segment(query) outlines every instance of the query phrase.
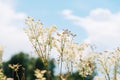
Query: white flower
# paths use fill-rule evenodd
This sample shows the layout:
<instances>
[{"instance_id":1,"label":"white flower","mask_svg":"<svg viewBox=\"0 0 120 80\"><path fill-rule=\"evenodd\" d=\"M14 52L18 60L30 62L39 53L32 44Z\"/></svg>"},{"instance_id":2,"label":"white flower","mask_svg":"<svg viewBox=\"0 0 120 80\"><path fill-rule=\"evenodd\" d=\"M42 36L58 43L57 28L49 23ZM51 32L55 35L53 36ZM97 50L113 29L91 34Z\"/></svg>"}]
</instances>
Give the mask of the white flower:
<instances>
[{"instance_id":1,"label":"white flower","mask_svg":"<svg viewBox=\"0 0 120 80\"><path fill-rule=\"evenodd\" d=\"M46 80L46 77L45 79L44 75L46 72L46 70L41 70L37 69L33 72L35 72L35 75L37 79L35 80Z\"/></svg>"},{"instance_id":2,"label":"white flower","mask_svg":"<svg viewBox=\"0 0 120 80\"><path fill-rule=\"evenodd\" d=\"M48 28L44 27L46 28L44 28L42 23L38 20L39 21L34 21L34 19L30 17L28 17L25 22L28 26L29 27L25 29L25 33L26 33L35 51L45 64L45 65L49 64L46 62L48 62L50 53L53 46L54 39L53 34L56 30L56 26L52 26Z\"/></svg>"}]
</instances>

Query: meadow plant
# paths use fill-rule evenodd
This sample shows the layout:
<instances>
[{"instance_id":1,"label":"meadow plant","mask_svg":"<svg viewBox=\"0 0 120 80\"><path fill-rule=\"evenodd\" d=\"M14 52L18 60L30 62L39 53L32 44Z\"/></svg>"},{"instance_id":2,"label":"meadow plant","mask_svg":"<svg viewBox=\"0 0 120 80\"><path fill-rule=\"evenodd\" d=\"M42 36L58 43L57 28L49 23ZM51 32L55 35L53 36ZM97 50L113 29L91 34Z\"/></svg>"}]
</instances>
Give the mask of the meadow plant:
<instances>
[{"instance_id":1,"label":"meadow plant","mask_svg":"<svg viewBox=\"0 0 120 80\"><path fill-rule=\"evenodd\" d=\"M6 76L4 74L2 69L0 69L0 80L7 80Z\"/></svg>"},{"instance_id":2,"label":"meadow plant","mask_svg":"<svg viewBox=\"0 0 120 80\"><path fill-rule=\"evenodd\" d=\"M51 51L53 48L57 51L58 55L58 58L55 57L56 63L57 61L59 66L60 72L60 79L63 80L67 80L67 76L63 75L62 71L64 68L62 67L65 67L67 71L67 73L72 73L74 69L77 69L79 73L83 78L89 76L87 75L92 75L96 67L98 73L101 72L104 76L106 80L117 80L118 74L119 76L120 71L119 66L120 68L120 48L117 48L117 49L113 51L96 52L95 53L90 44L84 43L79 44L73 40L76 35L75 35L70 31L66 29L62 31L58 32L56 32L57 30L56 26L47 27L43 27L43 24L39 21L35 21L33 18L29 17L28 17L25 22L28 26L29 27L25 29L25 33L26 33L35 51L42 60L45 66L48 66L48 63L50 55L52 54ZM48 72L48 70L40 70L36 69L35 72L35 76L38 78L35 80L46 80L45 76L44 78L44 73ZM113 76L110 75L112 74Z\"/></svg>"},{"instance_id":3,"label":"meadow plant","mask_svg":"<svg viewBox=\"0 0 120 80\"><path fill-rule=\"evenodd\" d=\"M81 75L85 77L87 75L91 75L93 72L94 68L94 64L93 59L92 57L88 57L83 60L81 57L83 55L82 51L84 51L84 49L87 45L84 43L80 45L78 43L74 42L74 38L76 35L72 33L70 32L72 31L66 30L68 29L56 33L56 30L57 29L56 26L46 27L44 28L42 23L39 21L34 21L34 19L30 17L28 17L25 22L29 27L25 29L25 33L26 33L35 51L42 60L42 62L46 65L48 65L49 57L51 50L54 47L58 53L58 59L55 58L58 63L60 67L60 74L61 80L63 76L62 75L62 71L63 67L67 67L66 68L68 72L68 73L72 73L72 72L75 67L79 69L80 73L79 71L80 75ZM57 34L55 35L57 36L55 36L54 32L55 33ZM82 71L81 73L81 69L82 67ZM83 73L83 69L85 70ZM79 60L79 61L76 60L80 59ZM62 65L65 64L64 66ZM78 65L79 63L79 67Z\"/></svg>"},{"instance_id":4,"label":"meadow plant","mask_svg":"<svg viewBox=\"0 0 120 80\"><path fill-rule=\"evenodd\" d=\"M117 80L117 75L119 75L120 73L120 68L119 70L120 64L120 48L117 48L113 53L112 51L111 63L113 66L113 79L116 80Z\"/></svg>"},{"instance_id":5,"label":"meadow plant","mask_svg":"<svg viewBox=\"0 0 120 80\"><path fill-rule=\"evenodd\" d=\"M73 64L73 63L75 56L74 57L75 53L74 55L75 51L74 53L75 47L76 44L73 42L73 38L76 36L74 35L69 31L67 30L63 30L63 32L59 33L57 33L57 36L55 40L56 40L54 44L54 46L56 49L58 53L59 58L58 59L59 62L58 62L60 65L60 76L62 73L63 62L65 62L68 72L72 71L73 69L72 70L73 66L72 68Z\"/></svg>"},{"instance_id":6,"label":"meadow plant","mask_svg":"<svg viewBox=\"0 0 120 80\"><path fill-rule=\"evenodd\" d=\"M79 75L83 77L83 80L89 75L92 75L95 69L97 69L97 72L102 74L105 80L119 80L120 72L120 48L117 48L113 51L94 52L91 45L85 42L80 44L74 41L74 39L76 35L72 33L67 29L62 30L64 31L57 32L57 27L53 25L54 26L47 27L43 27L43 24L38 20L39 21L35 21L32 17L28 17L25 21L26 25L27 23L28 28L25 28L24 30L27 35L30 42L35 51L46 67L48 68L50 57L52 51L50 50L54 49L57 51L58 57L59 58L54 58L57 63L58 63L60 72L60 79L63 80L67 80L68 76L71 75L75 68L76 69L77 69L79 73ZM48 69L44 70L37 69L34 71L36 78L35 80L45 80L50 78L50 73ZM0 80L13 80L13 78L5 78L7 77L3 74L2 65L2 61L3 49L0 45ZM21 79L18 74L18 72L19 68L23 65L15 64L9 64L9 66L15 73L18 79L18 80L22 80ZM68 74L64 75L63 72L64 66ZM96 77L97 80L101 79L100 77ZM44 76L47 72L47 78Z\"/></svg>"},{"instance_id":7,"label":"meadow plant","mask_svg":"<svg viewBox=\"0 0 120 80\"><path fill-rule=\"evenodd\" d=\"M44 70L37 69L33 72L35 72L35 75L37 79L34 80L46 80L46 77L45 79L44 74L48 71Z\"/></svg>"},{"instance_id":8,"label":"meadow plant","mask_svg":"<svg viewBox=\"0 0 120 80\"><path fill-rule=\"evenodd\" d=\"M79 75L80 75L84 78L82 79L84 80L85 78L86 77L93 74L93 73L95 69L95 55L90 44L86 43L81 43L83 44L79 45L78 50L78 55L76 56L78 56L75 62L76 64L76 68L78 69Z\"/></svg>"},{"instance_id":9,"label":"meadow plant","mask_svg":"<svg viewBox=\"0 0 120 80\"><path fill-rule=\"evenodd\" d=\"M99 53L97 55L97 62L99 67L97 68L99 72L100 71L103 75L104 73L104 75L106 79L107 80L107 79L110 80L110 76L111 66L110 68L111 62L110 55L108 51L103 51L105 52Z\"/></svg>"},{"instance_id":10,"label":"meadow plant","mask_svg":"<svg viewBox=\"0 0 120 80\"><path fill-rule=\"evenodd\" d=\"M14 71L13 74L15 72L18 80L21 80L18 74L18 72L19 68L23 65L15 64L9 64L9 67Z\"/></svg>"},{"instance_id":11,"label":"meadow plant","mask_svg":"<svg viewBox=\"0 0 120 80\"><path fill-rule=\"evenodd\" d=\"M25 22L29 27L25 29L25 33L26 33L35 51L42 60L45 65L47 66L48 64L49 57L51 50L53 46L54 40L53 34L56 30L56 26L54 26L54 25L50 27L45 27L47 28L43 27L43 24L39 21L34 21L34 19L30 17L28 17Z\"/></svg>"},{"instance_id":12,"label":"meadow plant","mask_svg":"<svg viewBox=\"0 0 120 80\"><path fill-rule=\"evenodd\" d=\"M119 68L120 66L120 49L118 48L113 51L106 51L99 53L97 53L97 58L96 56L97 61L98 62L96 62L98 66L97 67L98 71L100 71L104 76L106 80L118 80L117 77L119 76L120 72Z\"/></svg>"},{"instance_id":13,"label":"meadow plant","mask_svg":"<svg viewBox=\"0 0 120 80\"><path fill-rule=\"evenodd\" d=\"M25 22L28 26L29 27L25 29L25 33L26 33L29 39L29 40L31 43L35 51L38 55L39 57L42 61L45 66L48 67L49 57L51 53L52 47L53 49L53 44L55 43L54 40L55 39L53 35L56 30L56 26L52 25L54 26L48 27L43 27L43 24L39 21L34 21L34 19L30 17L28 17ZM50 78L50 74L49 74L50 72L47 67L47 73L48 79Z\"/></svg>"}]
</instances>

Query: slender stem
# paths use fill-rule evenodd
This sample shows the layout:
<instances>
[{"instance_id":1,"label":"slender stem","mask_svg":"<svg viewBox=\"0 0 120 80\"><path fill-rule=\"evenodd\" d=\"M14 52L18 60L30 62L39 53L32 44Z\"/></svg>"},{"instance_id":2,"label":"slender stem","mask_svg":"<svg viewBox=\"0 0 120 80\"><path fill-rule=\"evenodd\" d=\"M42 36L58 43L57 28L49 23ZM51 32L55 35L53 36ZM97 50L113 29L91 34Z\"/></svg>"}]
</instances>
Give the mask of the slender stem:
<instances>
[{"instance_id":1,"label":"slender stem","mask_svg":"<svg viewBox=\"0 0 120 80\"><path fill-rule=\"evenodd\" d=\"M110 77L108 73L107 72L108 80L110 80Z\"/></svg>"},{"instance_id":2,"label":"slender stem","mask_svg":"<svg viewBox=\"0 0 120 80\"><path fill-rule=\"evenodd\" d=\"M46 80L51 80L51 76L48 68L47 70L47 77L48 79Z\"/></svg>"},{"instance_id":3,"label":"slender stem","mask_svg":"<svg viewBox=\"0 0 120 80\"><path fill-rule=\"evenodd\" d=\"M40 52L38 51L36 46L34 45L32 41L30 41L32 45L35 50L35 52L39 55L37 56L42 56L38 53Z\"/></svg>"},{"instance_id":4,"label":"slender stem","mask_svg":"<svg viewBox=\"0 0 120 80\"><path fill-rule=\"evenodd\" d=\"M36 41L40 50L41 54L41 56L43 59L44 61L44 57L42 49L38 40L37 38Z\"/></svg>"},{"instance_id":5,"label":"slender stem","mask_svg":"<svg viewBox=\"0 0 120 80\"><path fill-rule=\"evenodd\" d=\"M16 77L17 75L18 80L20 80L19 76L17 72L18 71L14 71L16 72Z\"/></svg>"},{"instance_id":6,"label":"slender stem","mask_svg":"<svg viewBox=\"0 0 120 80\"><path fill-rule=\"evenodd\" d=\"M62 67L63 57L63 53L65 44L63 40L61 42L61 48L60 59L60 63L61 61L60 66L60 78L62 75Z\"/></svg>"},{"instance_id":7,"label":"slender stem","mask_svg":"<svg viewBox=\"0 0 120 80\"><path fill-rule=\"evenodd\" d=\"M70 72L69 69L70 71L69 66L69 61L66 61L66 65L68 73Z\"/></svg>"},{"instance_id":8,"label":"slender stem","mask_svg":"<svg viewBox=\"0 0 120 80\"><path fill-rule=\"evenodd\" d=\"M115 62L114 67L114 80L117 80L117 68L118 70L117 62Z\"/></svg>"},{"instance_id":9,"label":"slender stem","mask_svg":"<svg viewBox=\"0 0 120 80\"><path fill-rule=\"evenodd\" d=\"M105 74L104 76L106 80L107 80L107 76Z\"/></svg>"},{"instance_id":10,"label":"slender stem","mask_svg":"<svg viewBox=\"0 0 120 80\"><path fill-rule=\"evenodd\" d=\"M107 70L107 66L106 68L102 62L101 63L101 64L106 74L106 76L108 79L109 80L110 80L110 76ZM107 79L106 78L106 80L107 80Z\"/></svg>"},{"instance_id":11,"label":"slender stem","mask_svg":"<svg viewBox=\"0 0 120 80\"><path fill-rule=\"evenodd\" d=\"M25 80L25 68L22 68L23 72L21 80Z\"/></svg>"},{"instance_id":12,"label":"slender stem","mask_svg":"<svg viewBox=\"0 0 120 80\"><path fill-rule=\"evenodd\" d=\"M60 68L60 77L62 73L62 58L61 56L61 60L60 63L61 61Z\"/></svg>"},{"instance_id":13,"label":"slender stem","mask_svg":"<svg viewBox=\"0 0 120 80\"><path fill-rule=\"evenodd\" d=\"M71 75L73 71L73 62L71 60Z\"/></svg>"},{"instance_id":14,"label":"slender stem","mask_svg":"<svg viewBox=\"0 0 120 80\"><path fill-rule=\"evenodd\" d=\"M83 77L82 79L84 80L86 78Z\"/></svg>"},{"instance_id":15,"label":"slender stem","mask_svg":"<svg viewBox=\"0 0 120 80\"><path fill-rule=\"evenodd\" d=\"M14 70L12 70L12 76L14 79Z\"/></svg>"},{"instance_id":16,"label":"slender stem","mask_svg":"<svg viewBox=\"0 0 120 80\"><path fill-rule=\"evenodd\" d=\"M83 75L86 75L84 73L84 67L83 69ZM84 80L84 76L83 77L82 79Z\"/></svg>"}]
</instances>

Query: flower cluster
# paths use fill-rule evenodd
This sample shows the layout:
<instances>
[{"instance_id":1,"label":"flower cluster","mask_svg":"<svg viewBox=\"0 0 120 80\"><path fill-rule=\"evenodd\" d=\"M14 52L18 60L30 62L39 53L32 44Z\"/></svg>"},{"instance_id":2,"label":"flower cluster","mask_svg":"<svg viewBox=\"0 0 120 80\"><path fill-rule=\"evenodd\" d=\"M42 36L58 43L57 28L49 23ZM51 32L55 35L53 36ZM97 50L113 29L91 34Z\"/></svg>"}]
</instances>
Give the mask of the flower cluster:
<instances>
[{"instance_id":1,"label":"flower cluster","mask_svg":"<svg viewBox=\"0 0 120 80\"><path fill-rule=\"evenodd\" d=\"M16 64L11 65L13 64L9 64L9 67L16 72L17 72L22 65Z\"/></svg>"},{"instance_id":2,"label":"flower cluster","mask_svg":"<svg viewBox=\"0 0 120 80\"><path fill-rule=\"evenodd\" d=\"M26 28L25 31L33 47L35 51L42 60L46 66L47 64L48 66L48 60L50 53L51 50L53 46L54 40L53 34L56 30L56 26L52 26L48 28L49 27L44 28L42 23L39 21L34 21L34 19L30 17L28 17L25 22L29 27L30 28Z\"/></svg>"},{"instance_id":3,"label":"flower cluster","mask_svg":"<svg viewBox=\"0 0 120 80\"><path fill-rule=\"evenodd\" d=\"M76 48L77 44L73 42L73 37L74 39L75 35L71 33L71 32L67 30L63 30L63 32L57 33L57 36L56 41L54 45L54 46L56 49L58 53L59 59L60 60L58 60L60 64L60 69L61 67L60 71L60 75L62 71L61 68L62 70L62 64L64 61L66 65L66 69L69 71L72 71L72 66L74 61L75 55L75 50L76 52L75 46Z\"/></svg>"},{"instance_id":4,"label":"flower cluster","mask_svg":"<svg viewBox=\"0 0 120 80\"><path fill-rule=\"evenodd\" d=\"M107 51L96 53L95 53L90 45L86 43L79 44L74 41L74 37L77 35L75 35L68 30L67 29L56 33L57 29L56 26L47 27L43 27L43 24L39 21L35 21L33 18L29 17L28 17L25 22L29 27L30 28L26 28L25 31L35 51L42 60L43 62L46 66L48 65L49 57L50 54L52 49L54 48L58 53L58 59L55 61L58 61L60 69L60 76L62 76L62 71L63 67L65 66L68 72L72 72L73 70L73 68L77 68L79 72L79 74L85 77L88 75L92 75L92 74L96 67L102 74L104 74L106 79L110 80L110 74L112 74L113 72L114 80L118 79L117 78L117 74L120 73L119 66L120 68L120 48L118 48L114 51ZM40 74L40 78L43 77L43 76L46 71L42 71L38 70L36 71L42 74ZM62 79L64 77L61 77L61 78ZM45 79L44 77L43 79Z\"/></svg>"},{"instance_id":5,"label":"flower cluster","mask_svg":"<svg viewBox=\"0 0 120 80\"><path fill-rule=\"evenodd\" d=\"M37 69L33 72L35 72L35 75L37 79L34 80L46 80L46 77L45 79L44 75L46 72L46 70L41 70Z\"/></svg>"},{"instance_id":6,"label":"flower cluster","mask_svg":"<svg viewBox=\"0 0 120 80\"><path fill-rule=\"evenodd\" d=\"M117 75L118 75L120 71L119 72L120 62L120 50L118 47L116 50L112 51L105 51L101 53L98 53L96 58L97 60L97 62L96 62L98 66L97 67L98 71L99 71L103 74L104 74L106 79L110 80L111 79L110 75L113 75L113 80L117 80Z\"/></svg>"},{"instance_id":7,"label":"flower cluster","mask_svg":"<svg viewBox=\"0 0 120 80\"><path fill-rule=\"evenodd\" d=\"M89 76L87 75L92 75L95 68L95 55L91 48L92 47L88 44L84 43L85 44L81 44L79 47L79 57L77 57L76 65L78 69L80 75L84 77ZM88 55L89 55L89 56L88 57Z\"/></svg>"},{"instance_id":8,"label":"flower cluster","mask_svg":"<svg viewBox=\"0 0 120 80\"><path fill-rule=\"evenodd\" d=\"M1 68L0 71L0 80L6 80L6 76L3 74L3 70Z\"/></svg>"},{"instance_id":9,"label":"flower cluster","mask_svg":"<svg viewBox=\"0 0 120 80\"><path fill-rule=\"evenodd\" d=\"M18 79L19 80L20 80L20 78L18 74L18 72L19 68L23 65L15 64L9 64L9 66L14 72L15 70L16 76Z\"/></svg>"},{"instance_id":10,"label":"flower cluster","mask_svg":"<svg viewBox=\"0 0 120 80\"><path fill-rule=\"evenodd\" d=\"M50 53L52 48L54 47L58 53L58 60L57 60L59 64L60 68L60 75L62 74L63 64L63 63L67 65L64 65L66 68L68 72L72 72L74 67L77 65L75 64L81 64L82 68L81 66L79 69L80 73L81 72L81 68L83 69L83 67L86 68L86 74L85 72L84 76L87 75L91 75L94 68L94 64L91 59L92 58L87 58L86 57L87 61L84 59L78 61L80 62L76 62L77 60L81 58L81 54L83 57L83 53L84 49L89 45L85 43L84 43L80 45L78 43L74 42L74 37L77 35L75 35L68 30L67 29L60 32L57 32L55 36L54 34L56 31L56 26L52 26L48 28L49 27L45 28L44 28L42 23L39 21L34 21L34 19L30 17L29 16L26 20L26 24L30 27L28 28L26 28L25 31L35 51L42 60L45 65L49 64L48 63ZM87 68L84 66L88 66ZM85 65L82 64L84 63ZM81 75L81 73L79 74Z\"/></svg>"}]
</instances>

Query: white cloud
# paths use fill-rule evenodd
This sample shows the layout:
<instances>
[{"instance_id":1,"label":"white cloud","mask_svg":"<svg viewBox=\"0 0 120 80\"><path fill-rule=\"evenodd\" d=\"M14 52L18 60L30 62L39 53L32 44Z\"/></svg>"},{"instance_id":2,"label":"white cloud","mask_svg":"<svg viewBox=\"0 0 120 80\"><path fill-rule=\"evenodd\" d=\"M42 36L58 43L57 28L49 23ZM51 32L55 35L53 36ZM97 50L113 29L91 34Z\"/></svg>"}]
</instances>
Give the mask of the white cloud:
<instances>
[{"instance_id":1,"label":"white cloud","mask_svg":"<svg viewBox=\"0 0 120 80\"><path fill-rule=\"evenodd\" d=\"M4 46L4 49L3 60L8 60L11 56L17 52L22 51L26 51L26 52L30 51L31 46L30 48L29 43L27 39L27 38L22 29L23 29L24 23L25 17L26 19L26 14L21 12L16 12L14 6L13 8L13 3L9 2L14 0L0 0L0 45Z\"/></svg>"},{"instance_id":2,"label":"white cloud","mask_svg":"<svg viewBox=\"0 0 120 80\"><path fill-rule=\"evenodd\" d=\"M90 41L89 42L96 45L99 50L110 49L118 47L120 44L120 12L114 13L113 14L110 10L106 9L98 8L97 9L90 11L89 15L85 17L78 16L74 15L72 11L70 10L64 10L62 13L67 19L72 20L74 24L84 28L86 31L88 35L88 38L84 40Z\"/></svg>"}]
</instances>

